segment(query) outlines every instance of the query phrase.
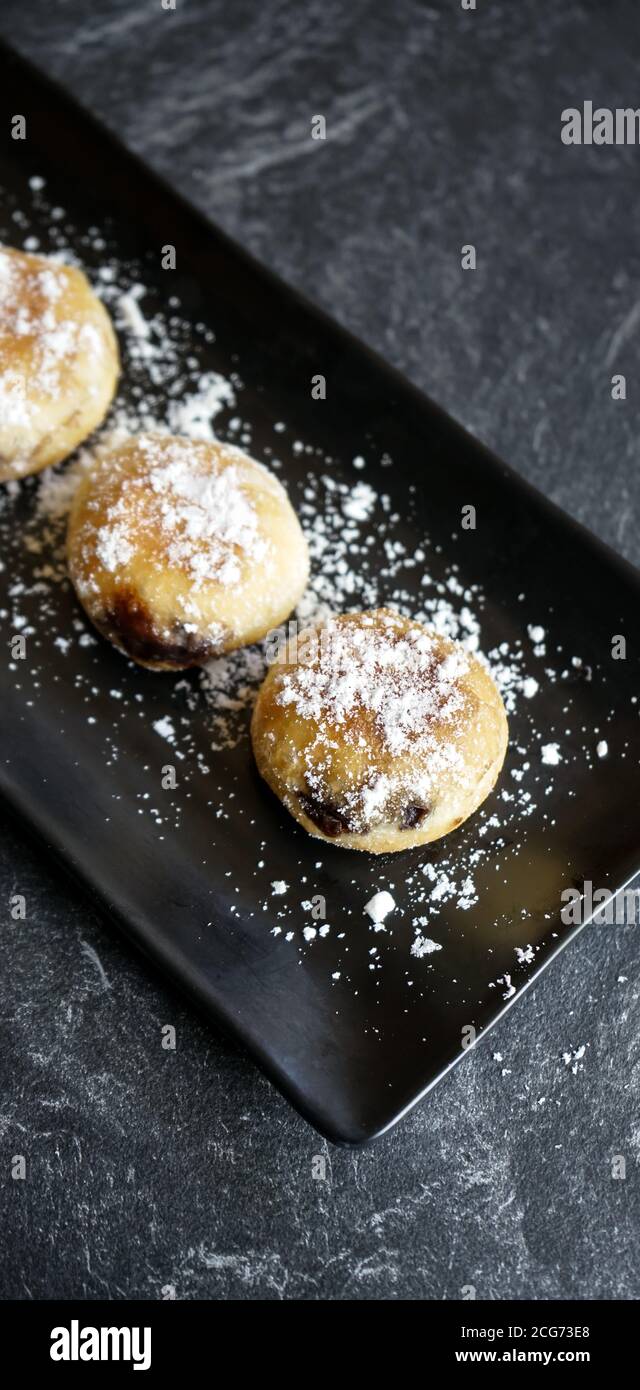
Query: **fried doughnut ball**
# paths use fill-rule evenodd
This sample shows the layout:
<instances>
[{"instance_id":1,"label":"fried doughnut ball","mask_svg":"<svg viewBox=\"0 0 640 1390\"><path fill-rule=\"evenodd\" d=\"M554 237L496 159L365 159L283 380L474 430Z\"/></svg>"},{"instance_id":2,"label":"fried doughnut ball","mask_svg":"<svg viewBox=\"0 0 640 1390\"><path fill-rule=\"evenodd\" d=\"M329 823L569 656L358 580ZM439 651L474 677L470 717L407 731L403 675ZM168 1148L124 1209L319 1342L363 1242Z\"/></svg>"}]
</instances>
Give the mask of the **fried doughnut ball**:
<instances>
[{"instance_id":1,"label":"fried doughnut ball","mask_svg":"<svg viewBox=\"0 0 640 1390\"><path fill-rule=\"evenodd\" d=\"M336 617L297 636L297 651L290 645L272 665L260 690L252 721L252 740L258 770L274 792L308 833L343 847L379 853L397 851L432 841L455 829L481 805L496 781L504 759L508 740L507 720L501 696L484 666L460 645L387 608Z\"/></svg>"},{"instance_id":2,"label":"fried doughnut ball","mask_svg":"<svg viewBox=\"0 0 640 1390\"><path fill-rule=\"evenodd\" d=\"M67 547L69 572L79 600L98 630L125 654L151 669L170 670L205 664L212 657L258 640L285 620L300 598L308 579L308 549L302 530L282 485L271 472L233 446L159 434L141 434L98 452L95 464L81 482L70 513Z\"/></svg>"},{"instance_id":3,"label":"fried doughnut ball","mask_svg":"<svg viewBox=\"0 0 640 1390\"><path fill-rule=\"evenodd\" d=\"M81 271L42 257L0 246L0 482L20 478L63 460L102 422L113 397L119 373L118 345L108 314Z\"/></svg>"}]
</instances>

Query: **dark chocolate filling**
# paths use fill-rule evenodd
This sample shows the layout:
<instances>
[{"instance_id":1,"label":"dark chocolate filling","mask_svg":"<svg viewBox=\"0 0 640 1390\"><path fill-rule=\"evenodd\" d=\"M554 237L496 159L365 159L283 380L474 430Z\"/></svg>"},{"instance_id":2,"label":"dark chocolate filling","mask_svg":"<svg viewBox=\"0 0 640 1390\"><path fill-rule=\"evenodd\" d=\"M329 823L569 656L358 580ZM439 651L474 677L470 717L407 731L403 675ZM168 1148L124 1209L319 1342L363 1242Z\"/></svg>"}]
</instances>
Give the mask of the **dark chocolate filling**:
<instances>
[{"instance_id":1,"label":"dark chocolate filling","mask_svg":"<svg viewBox=\"0 0 640 1390\"><path fill-rule=\"evenodd\" d=\"M207 639L200 634L186 631L180 624L176 624L168 638L160 636L147 609L131 593L122 592L116 595L99 626L104 635L121 646L133 658L143 662L155 662L178 668L199 665L217 655L220 650L220 640Z\"/></svg>"},{"instance_id":2,"label":"dark chocolate filling","mask_svg":"<svg viewBox=\"0 0 640 1390\"><path fill-rule=\"evenodd\" d=\"M430 812L431 808L415 802L410 802L404 808L401 816L400 825L400 830L407 830L416 828L420 826L425 818Z\"/></svg>"},{"instance_id":3,"label":"dark chocolate filling","mask_svg":"<svg viewBox=\"0 0 640 1390\"><path fill-rule=\"evenodd\" d=\"M346 832L366 834L369 827L355 826L347 813L343 811L332 801L322 799L308 793L298 792L299 803L306 816L328 837L335 838ZM403 809L400 820L400 830L408 830L418 828L432 808L416 802L410 802Z\"/></svg>"},{"instance_id":4,"label":"dark chocolate filling","mask_svg":"<svg viewBox=\"0 0 640 1390\"><path fill-rule=\"evenodd\" d=\"M326 836L334 838L345 832L352 829L348 816L341 812L333 802L320 799L305 793L299 792L298 799L302 809L306 815Z\"/></svg>"}]
</instances>

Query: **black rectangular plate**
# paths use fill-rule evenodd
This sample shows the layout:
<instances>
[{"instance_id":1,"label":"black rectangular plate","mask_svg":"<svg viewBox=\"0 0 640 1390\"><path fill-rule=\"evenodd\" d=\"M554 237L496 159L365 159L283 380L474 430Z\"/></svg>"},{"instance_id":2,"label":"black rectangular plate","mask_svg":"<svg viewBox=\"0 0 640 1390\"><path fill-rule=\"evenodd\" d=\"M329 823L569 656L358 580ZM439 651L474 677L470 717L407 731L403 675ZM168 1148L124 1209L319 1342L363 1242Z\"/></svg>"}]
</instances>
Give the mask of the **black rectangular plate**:
<instances>
[{"instance_id":1,"label":"black rectangular plate","mask_svg":"<svg viewBox=\"0 0 640 1390\"><path fill-rule=\"evenodd\" d=\"M511 749L500 786L481 813L443 844L380 861L310 839L271 798L256 776L246 735L236 747L210 755L206 719L191 721L197 748L212 766L209 778L182 762L176 792L158 791L170 749L151 726L168 713L179 720L177 680L136 670L103 642L62 652L54 639L78 618L71 593L62 588L44 621L33 592L23 603L31 635L25 663L7 658L12 625L4 619L0 668L0 788L7 800L90 890L125 931L203 1005L213 1021L244 1041L264 1070L309 1120L333 1140L358 1144L388 1129L463 1054L464 1029L487 1030L578 928L560 922L560 892L585 880L615 892L640 868L636 625L640 601L639 575L510 471L388 366L252 260L177 196L53 85L8 51L0 53L2 236L20 246L29 229L46 242L29 185L30 175L45 176L49 195L80 230L78 254L92 272L96 226L137 266L160 303L169 294L158 247L175 244L179 264L171 285L187 315L214 328L215 342L200 348L203 365L243 377L242 415L252 423L252 453L268 460L276 420L288 422L279 450L286 484L298 505L310 458L291 447L297 437L332 458L332 477L354 483L353 458L366 455L366 480L390 495L396 534L412 550L425 539L429 570L437 583L456 561L462 584L482 587L482 649L515 643L541 688L533 700L521 700L511 722ZM465 865L476 841L486 849L477 877L478 900L465 911L446 901L424 929L443 949L421 961L411 957L413 888L426 862ZM28 482L9 503L15 541L1 556L0 611L11 608L10 586L43 558L25 556L18 540L33 503L34 487ZM528 817L509 810L499 795L525 761L535 810ZM375 890L391 886L397 906L387 932L375 933L362 909ZM310 919L302 901L324 896L331 933L307 944L301 929ZM534 656L526 628L533 623L546 628L547 660ZM140 812L144 789L163 807L163 824ZM318 372L327 376L327 401L312 401L309 380ZM563 761L554 768L543 765L540 747L558 741ZM420 607L422 570L417 568L403 582ZM27 117L27 140L11 139L11 115ZM477 528L461 533L461 507L477 508ZM111 757L114 723L113 685L120 691L116 761ZM612 660L613 635L627 637L627 660ZM281 899L270 898L270 882L283 878L291 887ZM529 946L534 960L518 963L514 948ZM595 757L597 739L608 739L609 757ZM270 934L279 908L284 912L281 935ZM552 682L543 675L548 660L562 676Z\"/></svg>"}]
</instances>

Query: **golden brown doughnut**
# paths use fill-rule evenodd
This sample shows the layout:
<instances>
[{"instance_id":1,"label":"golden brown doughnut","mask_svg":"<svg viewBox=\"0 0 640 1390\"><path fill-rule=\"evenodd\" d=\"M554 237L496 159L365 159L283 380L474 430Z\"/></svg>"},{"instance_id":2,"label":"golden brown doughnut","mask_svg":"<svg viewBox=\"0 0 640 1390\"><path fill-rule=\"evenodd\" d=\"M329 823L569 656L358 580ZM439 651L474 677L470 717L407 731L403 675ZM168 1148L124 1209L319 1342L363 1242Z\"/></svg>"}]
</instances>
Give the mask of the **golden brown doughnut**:
<instances>
[{"instance_id":1,"label":"golden brown doughnut","mask_svg":"<svg viewBox=\"0 0 640 1390\"><path fill-rule=\"evenodd\" d=\"M59 264L48 258L0 246L0 482L20 478L66 458L102 421L112 400L119 373L118 347L109 315L80 270Z\"/></svg>"},{"instance_id":2,"label":"golden brown doughnut","mask_svg":"<svg viewBox=\"0 0 640 1390\"><path fill-rule=\"evenodd\" d=\"M235 447L160 434L141 434L97 452L95 463L78 488L70 515L67 546L68 568L79 600L98 630L124 652L142 665L157 669L177 669L203 664L212 657L259 639L287 618L305 588L308 576L308 549L302 530L282 485L273 474Z\"/></svg>"},{"instance_id":3,"label":"golden brown doughnut","mask_svg":"<svg viewBox=\"0 0 640 1390\"><path fill-rule=\"evenodd\" d=\"M388 609L339 616L298 636L296 652L290 646L270 668L259 693L252 721L252 741L258 769L276 795L309 833L340 846L379 853L395 851L433 841L457 827L480 806L494 785L504 759L509 733L502 698L484 666L460 645Z\"/></svg>"}]
</instances>

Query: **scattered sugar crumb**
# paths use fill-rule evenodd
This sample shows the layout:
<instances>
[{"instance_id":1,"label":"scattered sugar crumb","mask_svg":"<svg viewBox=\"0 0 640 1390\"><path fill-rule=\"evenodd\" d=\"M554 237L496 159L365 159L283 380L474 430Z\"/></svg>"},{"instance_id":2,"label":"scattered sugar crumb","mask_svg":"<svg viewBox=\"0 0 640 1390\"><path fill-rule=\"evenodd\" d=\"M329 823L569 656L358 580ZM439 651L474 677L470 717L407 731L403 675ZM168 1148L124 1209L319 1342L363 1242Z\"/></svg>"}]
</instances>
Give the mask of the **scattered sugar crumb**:
<instances>
[{"instance_id":1,"label":"scattered sugar crumb","mask_svg":"<svg viewBox=\"0 0 640 1390\"><path fill-rule=\"evenodd\" d=\"M364 910L375 924L383 923L388 915L395 909L396 905L395 900L387 890L382 890L375 894L365 905Z\"/></svg>"},{"instance_id":2,"label":"scattered sugar crumb","mask_svg":"<svg viewBox=\"0 0 640 1390\"><path fill-rule=\"evenodd\" d=\"M152 727L159 735L171 743L175 742L176 732L173 723L169 717L165 716L160 719L154 721Z\"/></svg>"},{"instance_id":3,"label":"scattered sugar crumb","mask_svg":"<svg viewBox=\"0 0 640 1390\"><path fill-rule=\"evenodd\" d=\"M414 957L421 958L434 952L442 950L442 945L418 933L415 938L411 946L411 953Z\"/></svg>"}]
</instances>

